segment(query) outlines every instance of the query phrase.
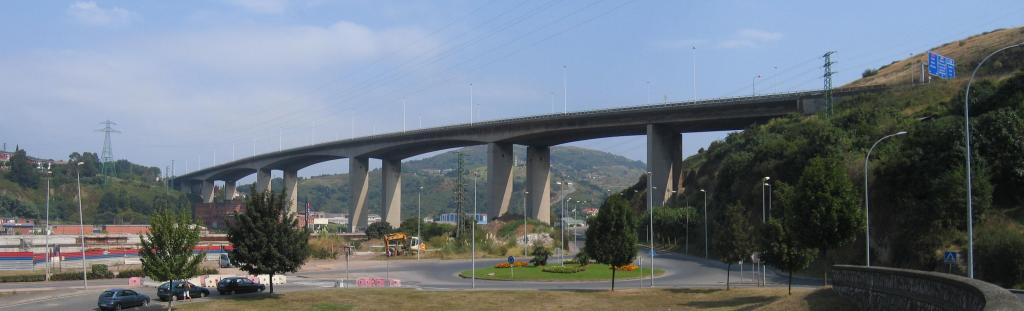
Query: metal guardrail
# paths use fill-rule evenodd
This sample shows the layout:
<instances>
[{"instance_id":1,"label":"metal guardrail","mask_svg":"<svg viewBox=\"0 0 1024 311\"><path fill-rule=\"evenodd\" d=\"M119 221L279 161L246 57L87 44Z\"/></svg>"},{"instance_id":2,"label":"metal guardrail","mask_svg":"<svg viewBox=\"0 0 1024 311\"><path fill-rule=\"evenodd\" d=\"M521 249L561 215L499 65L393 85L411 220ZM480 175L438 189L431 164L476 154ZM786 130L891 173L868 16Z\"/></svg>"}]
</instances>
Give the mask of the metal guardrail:
<instances>
[{"instance_id":1,"label":"metal guardrail","mask_svg":"<svg viewBox=\"0 0 1024 311\"><path fill-rule=\"evenodd\" d=\"M680 101L664 104L626 106L611 108L551 114L544 114L478 122L457 124L399 132L393 132L332 141L291 148L238 159L233 161L192 171L175 177L175 179L186 177L192 174L237 165L250 161L299 151L316 149L330 145L353 143L363 141L436 132L440 132L486 126L497 126L537 120L553 120L584 116L599 115L612 113L654 110L677 107L706 106L712 106L726 103L749 102L759 102L796 97L823 95L824 91L819 90L782 92L753 96L743 96L721 97L700 100ZM832 92L837 95L866 92L879 91L890 88L885 85L876 85L837 89Z\"/></svg>"}]
</instances>

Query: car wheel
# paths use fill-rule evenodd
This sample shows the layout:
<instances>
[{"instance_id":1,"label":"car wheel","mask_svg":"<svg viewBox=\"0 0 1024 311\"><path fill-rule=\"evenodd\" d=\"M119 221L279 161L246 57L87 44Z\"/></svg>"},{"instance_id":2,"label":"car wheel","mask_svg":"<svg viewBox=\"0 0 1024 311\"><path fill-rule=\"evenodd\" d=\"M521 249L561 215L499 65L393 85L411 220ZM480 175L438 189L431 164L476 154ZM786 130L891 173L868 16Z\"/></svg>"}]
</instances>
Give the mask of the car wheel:
<instances>
[{"instance_id":1,"label":"car wheel","mask_svg":"<svg viewBox=\"0 0 1024 311\"><path fill-rule=\"evenodd\" d=\"M115 304L114 305L114 310L122 310L122 308L121 304L117 303Z\"/></svg>"}]
</instances>

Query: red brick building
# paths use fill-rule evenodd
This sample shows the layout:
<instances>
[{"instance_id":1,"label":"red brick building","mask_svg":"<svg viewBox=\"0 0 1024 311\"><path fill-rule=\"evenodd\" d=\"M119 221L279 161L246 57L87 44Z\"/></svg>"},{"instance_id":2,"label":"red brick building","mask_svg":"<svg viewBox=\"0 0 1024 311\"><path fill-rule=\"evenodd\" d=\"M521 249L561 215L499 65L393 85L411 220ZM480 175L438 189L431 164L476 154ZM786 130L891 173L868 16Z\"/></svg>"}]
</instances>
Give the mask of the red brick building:
<instances>
[{"instance_id":1,"label":"red brick building","mask_svg":"<svg viewBox=\"0 0 1024 311\"><path fill-rule=\"evenodd\" d=\"M142 235L148 233L150 229L149 225L103 225L103 229L102 231L108 234L115 234L138 235Z\"/></svg>"},{"instance_id":2,"label":"red brick building","mask_svg":"<svg viewBox=\"0 0 1024 311\"><path fill-rule=\"evenodd\" d=\"M80 235L80 225L53 225L52 227L53 235ZM95 227L92 225L85 225L84 230L85 234L91 234L95 232Z\"/></svg>"},{"instance_id":3,"label":"red brick building","mask_svg":"<svg viewBox=\"0 0 1024 311\"><path fill-rule=\"evenodd\" d=\"M198 203L193 206L193 218L202 225L211 229L227 229L227 222L231 220L237 214L245 211L245 207L242 201L230 201L221 203Z\"/></svg>"}]
</instances>

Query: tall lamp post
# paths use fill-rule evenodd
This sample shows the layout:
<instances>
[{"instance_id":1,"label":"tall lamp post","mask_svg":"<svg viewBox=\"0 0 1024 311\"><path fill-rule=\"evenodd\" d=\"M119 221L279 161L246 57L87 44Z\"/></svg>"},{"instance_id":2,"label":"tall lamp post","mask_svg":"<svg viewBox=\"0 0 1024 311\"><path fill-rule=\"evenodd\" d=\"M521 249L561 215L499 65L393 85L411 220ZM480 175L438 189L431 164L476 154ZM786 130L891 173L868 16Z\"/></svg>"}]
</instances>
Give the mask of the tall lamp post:
<instances>
[{"instance_id":1,"label":"tall lamp post","mask_svg":"<svg viewBox=\"0 0 1024 311\"><path fill-rule=\"evenodd\" d=\"M49 282L50 274L51 263L50 252L50 248L48 240L50 234L49 217L50 189L50 182L52 173L50 163L48 163L45 171L46 175L46 209L45 214L46 220L44 229L45 233L44 242L46 250L45 255L46 255L45 264L45 280ZM38 169L42 169L41 164Z\"/></svg>"},{"instance_id":2,"label":"tall lamp post","mask_svg":"<svg viewBox=\"0 0 1024 311\"><path fill-rule=\"evenodd\" d=\"M655 286L654 285L653 275L654 263L654 247L653 234L654 236L653 227L653 190L657 188L653 186L653 176L652 172L648 171L647 173L648 195L648 202L649 224L649 248L650 264L652 272L651 279L651 287Z\"/></svg>"},{"instance_id":3,"label":"tall lamp post","mask_svg":"<svg viewBox=\"0 0 1024 311\"><path fill-rule=\"evenodd\" d=\"M866 225L865 230L865 244L866 242L865 252L866 258L865 265L870 267L870 229L869 206L868 169L870 156L874 148L881 142L886 139L896 136L905 134L908 132L902 131L885 136L877 140L871 147L865 156L864 167L864 184L865 198L864 200Z\"/></svg>"},{"instance_id":4,"label":"tall lamp post","mask_svg":"<svg viewBox=\"0 0 1024 311\"><path fill-rule=\"evenodd\" d=\"M475 258L476 260L475 251L475 229L477 222L477 179L474 175L474 210L473 210L471 238L472 242L472 286L475 290Z\"/></svg>"},{"instance_id":5,"label":"tall lamp post","mask_svg":"<svg viewBox=\"0 0 1024 311\"><path fill-rule=\"evenodd\" d=\"M421 255L422 251L420 248L423 244L424 240L421 234L421 225L422 221L421 210L421 194L424 186L419 186L417 196L417 237L420 239L419 244L417 247L417 260L420 260Z\"/></svg>"},{"instance_id":6,"label":"tall lamp post","mask_svg":"<svg viewBox=\"0 0 1024 311\"><path fill-rule=\"evenodd\" d=\"M528 235L528 222L527 201L529 192L524 190L523 195L524 201L523 205L524 219L524 240L523 244L524 258L528 257L528 248L529 244Z\"/></svg>"},{"instance_id":7,"label":"tall lamp post","mask_svg":"<svg viewBox=\"0 0 1024 311\"><path fill-rule=\"evenodd\" d=\"M968 222L967 220L968 238L968 277L974 279L973 242L973 212L972 208L971 163L970 131L969 122L969 101L970 87L973 82L978 69L992 56L1005 50L1016 47L1024 47L1024 42L1001 48L991 53L981 60L973 71L966 87L964 105L965 136L966 156L965 160L966 166L966 192L967 212Z\"/></svg>"},{"instance_id":8,"label":"tall lamp post","mask_svg":"<svg viewBox=\"0 0 1024 311\"><path fill-rule=\"evenodd\" d=\"M766 223L766 218L767 220L766 214L765 205L765 186L770 185L767 183L770 179L770 176L765 176L762 180L762 198L762 224ZM766 284L766 266L761 262L761 266L762 280L763 284Z\"/></svg>"},{"instance_id":9,"label":"tall lamp post","mask_svg":"<svg viewBox=\"0 0 1024 311\"><path fill-rule=\"evenodd\" d=\"M81 254L81 257L83 273L84 288L88 290L88 283L86 265L84 231L84 224L82 202L82 198L80 180L80 171L83 164L84 166L84 162L78 162L76 168L76 179L78 191L78 196L80 223Z\"/></svg>"},{"instance_id":10,"label":"tall lamp post","mask_svg":"<svg viewBox=\"0 0 1024 311\"><path fill-rule=\"evenodd\" d=\"M705 232L704 237L705 235L705 242L704 240L705 248L705 259L709 258L708 253L708 234L707 211L707 193L704 189L700 189L700 192L703 193L704 197L704 216Z\"/></svg>"}]
</instances>

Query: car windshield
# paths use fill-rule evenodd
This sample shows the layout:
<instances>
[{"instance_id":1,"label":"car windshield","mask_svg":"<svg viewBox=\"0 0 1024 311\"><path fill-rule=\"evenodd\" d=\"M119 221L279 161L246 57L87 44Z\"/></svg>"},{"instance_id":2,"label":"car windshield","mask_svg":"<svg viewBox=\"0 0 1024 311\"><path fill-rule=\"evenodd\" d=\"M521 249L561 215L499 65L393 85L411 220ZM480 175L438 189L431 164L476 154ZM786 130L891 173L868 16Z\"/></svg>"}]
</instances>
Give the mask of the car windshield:
<instances>
[{"instance_id":1,"label":"car windshield","mask_svg":"<svg viewBox=\"0 0 1024 311\"><path fill-rule=\"evenodd\" d=\"M101 293L100 297L113 297L114 293L114 291L103 291L105 292Z\"/></svg>"}]
</instances>

